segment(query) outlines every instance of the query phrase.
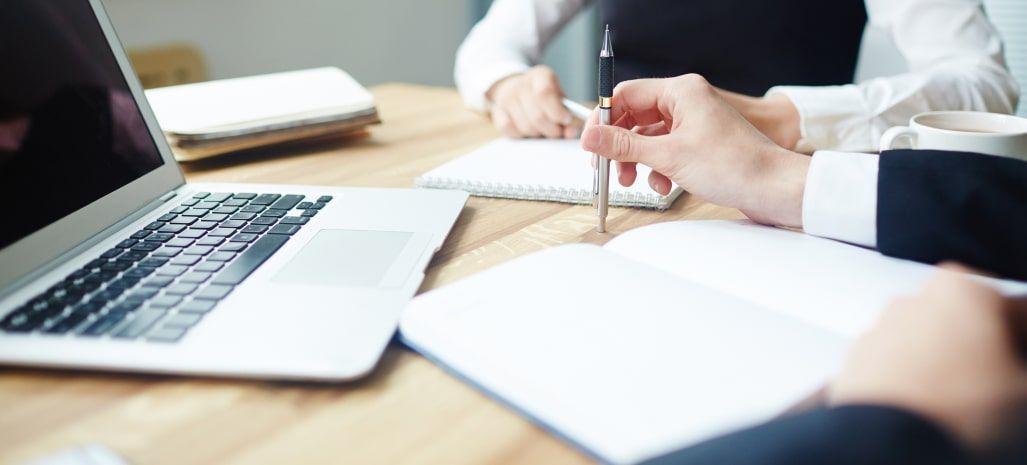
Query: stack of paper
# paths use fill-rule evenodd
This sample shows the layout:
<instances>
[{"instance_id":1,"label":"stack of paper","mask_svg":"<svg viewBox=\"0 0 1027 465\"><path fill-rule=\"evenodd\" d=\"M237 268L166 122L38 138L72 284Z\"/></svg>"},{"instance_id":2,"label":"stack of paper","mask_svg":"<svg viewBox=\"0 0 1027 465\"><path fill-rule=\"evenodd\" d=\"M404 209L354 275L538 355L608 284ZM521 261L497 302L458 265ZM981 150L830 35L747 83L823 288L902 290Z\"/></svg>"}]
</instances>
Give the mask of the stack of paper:
<instances>
[{"instance_id":1,"label":"stack of paper","mask_svg":"<svg viewBox=\"0 0 1027 465\"><path fill-rule=\"evenodd\" d=\"M178 159L185 161L251 148L304 139L316 138L361 130L369 125L380 122L373 96L350 76L338 68L327 67L313 69L150 89L146 92L147 98Z\"/></svg>"}]
</instances>

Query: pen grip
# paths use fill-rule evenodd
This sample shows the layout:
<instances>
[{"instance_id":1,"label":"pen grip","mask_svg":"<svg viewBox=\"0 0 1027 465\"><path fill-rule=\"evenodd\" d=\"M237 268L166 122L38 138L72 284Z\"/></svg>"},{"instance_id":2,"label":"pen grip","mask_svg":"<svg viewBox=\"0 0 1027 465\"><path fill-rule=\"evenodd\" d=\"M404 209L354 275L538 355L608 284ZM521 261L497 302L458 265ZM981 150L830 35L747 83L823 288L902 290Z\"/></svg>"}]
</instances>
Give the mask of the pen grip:
<instances>
[{"instance_id":1,"label":"pen grip","mask_svg":"<svg viewBox=\"0 0 1027 465\"><path fill-rule=\"evenodd\" d=\"M599 97L612 97L614 84L614 64L613 57L600 57L599 66Z\"/></svg>"}]
</instances>

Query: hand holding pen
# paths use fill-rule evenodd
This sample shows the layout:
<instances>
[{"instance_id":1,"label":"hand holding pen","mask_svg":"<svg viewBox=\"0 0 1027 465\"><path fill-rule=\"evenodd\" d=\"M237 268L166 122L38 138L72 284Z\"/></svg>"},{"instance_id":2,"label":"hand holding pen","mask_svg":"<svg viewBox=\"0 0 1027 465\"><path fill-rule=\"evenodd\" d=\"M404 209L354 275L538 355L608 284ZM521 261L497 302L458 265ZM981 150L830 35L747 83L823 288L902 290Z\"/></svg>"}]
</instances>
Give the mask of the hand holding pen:
<instances>
[{"instance_id":1,"label":"hand holding pen","mask_svg":"<svg viewBox=\"0 0 1027 465\"><path fill-rule=\"evenodd\" d=\"M610 119L614 82L614 57L610 32L608 24L605 29L602 48L600 54L598 83L599 103L599 124L607 126L611 123ZM608 213L609 199L609 178L610 160L598 154L593 154L595 167L593 187L593 203L596 209L597 217L597 231L601 233L605 232Z\"/></svg>"}]
</instances>

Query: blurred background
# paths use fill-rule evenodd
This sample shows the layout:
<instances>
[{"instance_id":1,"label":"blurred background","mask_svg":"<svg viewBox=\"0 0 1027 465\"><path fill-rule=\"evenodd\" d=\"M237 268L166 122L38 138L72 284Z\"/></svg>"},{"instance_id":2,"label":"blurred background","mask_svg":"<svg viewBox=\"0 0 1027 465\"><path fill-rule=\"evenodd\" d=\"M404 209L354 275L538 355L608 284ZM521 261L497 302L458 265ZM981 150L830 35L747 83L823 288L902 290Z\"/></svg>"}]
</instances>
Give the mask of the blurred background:
<instances>
[{"instance_id":1,"label":"blurred background","mask_svg":"<svg viewBox=\"0 0 1027 465\"><path fill-rule=\"evenodd\" d=\"M387 82L405 82L452 87L455 50L472 25L486 12L492 0L374 0L104 0L121 40L130 51L138 72L148 87L330 65L341 67L366 86ZM595 71L600 25L594 5L572 22L545 53L544 62L558 72L570 98L588 101L595 100ZM1023 89L1027 89L1027 0L985 0L985 7L1005 39L1007 60ZM904 71L904 62L887 35L872 29L866 32L856 80ZM1027 105L1021 104L1019 114L1027 116Z\"/></svg>"}]
</instances>

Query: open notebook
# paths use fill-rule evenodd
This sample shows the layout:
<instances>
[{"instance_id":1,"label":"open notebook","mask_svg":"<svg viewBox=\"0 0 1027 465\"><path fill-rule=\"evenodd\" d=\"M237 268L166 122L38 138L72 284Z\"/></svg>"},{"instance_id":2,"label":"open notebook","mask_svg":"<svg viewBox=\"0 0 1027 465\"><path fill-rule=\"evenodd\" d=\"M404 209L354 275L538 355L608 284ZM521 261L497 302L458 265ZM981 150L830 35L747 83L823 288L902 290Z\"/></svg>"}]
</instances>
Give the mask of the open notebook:
<instances>
[{"instance_id":1,"label":"open notebook","mask_svg":"<svg viewBox=\"0 0 1027 465\"><path fill-rule=\"evenodd\" d=\"M700 221L664 223L633 230L600 247L589 245L566 245L525 256L414 299L401 320L401 336L409 345L462 378L605 463L627 464L658 456L737 428L772 418L819 388L841 366L848 343L875 322L877 315L893 297L917 291L936 270L926 265L885 257L877 252L790 231L765 227L746 222ZM1009 292L1025 293L1027 284L987 280Z\"/></svg>"},{"instance_id":2,"label":"open notebook","mask_svg":"<svg viewBox=\"0 0 1027 465\"><path fill-rule=\"evenodd\" d=\"M582 150L578 140L520 140L500 139L486 145L471 153L433 169L415 180L418 187L465 190L472 195L480 196L586 204L592 203L591 193L593 173L590 163L591 154ZM610 205L666 210L682 191L676 186L669 196L658 195L648 185L649 169L640 165L636 182L630 187L621 187L616 178L615 169L611 166Z\"/></svg>"}]
</instances>

